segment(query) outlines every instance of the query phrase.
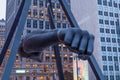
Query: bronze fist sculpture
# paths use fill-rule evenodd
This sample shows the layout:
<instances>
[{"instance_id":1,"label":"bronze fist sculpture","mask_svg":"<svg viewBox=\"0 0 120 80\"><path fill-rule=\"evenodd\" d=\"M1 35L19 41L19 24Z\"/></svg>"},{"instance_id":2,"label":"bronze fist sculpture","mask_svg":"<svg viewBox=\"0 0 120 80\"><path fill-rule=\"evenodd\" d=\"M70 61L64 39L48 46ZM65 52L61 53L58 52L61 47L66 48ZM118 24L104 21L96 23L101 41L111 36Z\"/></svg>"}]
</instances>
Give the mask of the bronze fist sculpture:
<instances>
[{"instance_id":1,"label":"bronze fist sculpture","mask_svg":"<svg viewBox=\"0 0 120 80\"><path fill-rule=\"evenodd\" d=\"M78 28L67 28L69 29L51 30L53 31L49 30L46 30L42 31L38 30L31 33L24 38L21 43L19 48L18 52L21 56L33 59L39 61L40 61L42 57L41 58L41 54L40 52L46 47L56 44L62 43L66 45L70 50L78 54L79 54L80 58L82 59L86 59L92 54L94 45L94 36L90 34L86 31L83 31Z\"/></svg>"}]
</instances>

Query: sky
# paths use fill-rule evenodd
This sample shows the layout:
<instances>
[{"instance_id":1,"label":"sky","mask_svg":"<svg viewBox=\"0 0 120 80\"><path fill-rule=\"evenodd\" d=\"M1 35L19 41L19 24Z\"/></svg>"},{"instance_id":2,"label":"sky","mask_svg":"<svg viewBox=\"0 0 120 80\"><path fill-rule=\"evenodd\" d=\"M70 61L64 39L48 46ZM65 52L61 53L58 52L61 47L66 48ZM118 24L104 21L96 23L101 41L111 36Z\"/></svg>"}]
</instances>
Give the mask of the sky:
<instances>
[{"instance_id":1,"label":"sky","mask_svg":"<svg viewBox=\"0 0 120 80\"><path fill-rule=\"evenodd\" d=\"M6 0L0 0L0 19L5 19L6 11Z\"/></svg>"}]
</instances>

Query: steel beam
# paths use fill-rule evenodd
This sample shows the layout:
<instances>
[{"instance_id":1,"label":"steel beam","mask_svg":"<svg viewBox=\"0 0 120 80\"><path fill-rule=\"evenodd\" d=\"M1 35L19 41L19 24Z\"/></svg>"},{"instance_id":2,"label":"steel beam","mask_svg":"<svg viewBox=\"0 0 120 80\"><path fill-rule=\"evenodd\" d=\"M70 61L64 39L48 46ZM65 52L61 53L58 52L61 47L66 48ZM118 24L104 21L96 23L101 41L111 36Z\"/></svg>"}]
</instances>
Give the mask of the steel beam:
<instances>
[{"instance_id":1,"label":"steel beam","mask_svg":"<svg viewBox=\"0 0 120 80\"><path fill-rule=\"evenodd\" d=\"M58 72L59 80L64 80L64 75L62 65L60 54L59 50L58 45L54 45L54 47L53 45L54 51L56 62ZM53 17L53 12L51 0L48 0L49 4L48 6L48 10L49 16L50 26L52 30L56 28L55 27Z\"/></svg>"},{"instance_id":2,"label":"steel beam","mask_svg":"<svg viewBox=\"0 0 120 80\"><path fill-rule=\"evenodd\" d=\"M17 26L17 28L16 32L15 37L12 48L11 47L11 52L9 56L8 60L4 69L4 72L2 76L2 80L10 80L10 76L12 69L13 66L16 59L16 55L19 45L21 38L22 33L24 28L27 16L28 11L31 3L31 0L22 0L23 5L19 6L24 8L21 8L20 13L21 13L20 17L15 17L19 19L18 23L19 21L19 24L15 26ZM19 10L18 13L19 15Z\"/></svg>"}]
</instances>

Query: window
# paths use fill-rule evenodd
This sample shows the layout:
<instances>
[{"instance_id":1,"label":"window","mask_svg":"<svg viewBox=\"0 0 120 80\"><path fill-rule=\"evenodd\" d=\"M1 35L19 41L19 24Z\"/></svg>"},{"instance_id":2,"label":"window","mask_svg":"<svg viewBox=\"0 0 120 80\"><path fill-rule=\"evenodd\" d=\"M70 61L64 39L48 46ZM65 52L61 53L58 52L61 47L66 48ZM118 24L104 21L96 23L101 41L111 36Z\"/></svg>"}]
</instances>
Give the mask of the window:
<instances>
[{"instance_id":1,"label":"window","mask_svg":"<svg viewBox=\"0 0 120 80\"><path fill-rule=\"evenodd\" d=\"M108 12L105 11L104 14L104 16L108 16Z\"/></svg>"},{"instance_id":2,"label":"window","mask_svg":"<svg viewBox=\"0 0 120 80\"><path fill-rule=\"evenodd\" d=\"M108 2L108 4L111 8L112 6L112 1Z\"/></svg>"},{"instance_id":3,"label":"window","mask_svg":"<svg viewBox=\"0 0 120 80\"><path fill-rule=\"evenodd\" d=\"M114 25L114 21L110 21L110 25Z\"/></svg>"},{"instance_id":4,"label":"window","mask_svg":"<svg viewBox=\"0 0 120 80\"><path fill-rule=\"evenodd\" d=\"M37 2L39 2L37 0L33 0L33 6L37 6Z\"/></svg>"},{"instance_id":5,"label":"window","mask_svg":"<svg viewBox=\"0 0 120 80\"><path fill-rule=\"evenodd\" d=\"M49 22L47 20L45 23L45 28L48 29L49 29Z\"/></svg>"},{"instance_id":6,"label":"window","mask_svg":"<svg viewBox=\"0 0 120 80\"><path fill-rule=\"evenodd\" d=\"M114 56L114 61L118 61L118 57L116 56Z\"/></svg>"},{"instance_id":7,"label":"window","mask_svg":"<svg viewBox=\"0 0 120 80\"><path fill-rule=\"evenodd\" d=\"M56 5L56 8L60 8L60 4L58 2Z\"/></svg>"},{"instance_id":8,"label":"window","mask_svg":"<svg viewBox=\"0 0 120 80\"><path fill-rule=\"evenodd\" d=\"M103 5L106 6L107 6L107 0L103 0Z\"/></svg>"},{"instance_id":9,"label":"window","mask_svg":"<svg viewBox=\"0 0 120 80\"><path fill-rule=\"evenodd\" d=\"M111 51L111 47L107 47L107 51Z\"/></svg>"},{"instance_id":10,"label":"window","mask_svg":"<svg viewBox=\"0 0 120 80\"><path fill-rule=\"evenodd\" d=\"M36 19L38 12L37 14L37 9L34 9L33 11L33 15Z\"/></svg>"},{"instance_id":11,"label":"window","mask_svg":"<svg viewBox=\"0 0 120 80\"><path fill-rule=\"evenodd\" d=\"M110 17L113 17L113 13L111 12L109 12Z\"/></svg>"},{"instance_id":12,"label":"window","mask_svg":"<svg viewBox=\"0 0 120 80\"><path fill-rule=\"evenodd\" d=\"M117 48L115 47L113 47L113 52L117 52Z\"/></svg>"},{"instance_id":13,"label":"window","mask_svg":"<svg viewBox=\"0 0 120 80\"><path fill-rule=\"evenodd\" d=\"M105 20L105 24L108 25L109 25L109 21L107 20Z\"/></svg>"},{"instance_id":14,"label":"window","mask_svg":"<svg viewBox=\"0 0 120 80\"><path fill-rule=\"evenodd\" d=\"M111 42L110 38L107 37L106 40L106 42Z\"/></svg>"},{"instance_id":15,"label":"window","mask_svg":"<svg viewBox=\"0 0 120 80\"><path fill-rule=\"evenodd\" d=\"M115 13L115 17L118 17L118 13Z\"/></svg>"},{"instance_id":16,"label":"window","mask_svg":"<svg viewBox=\"0 0 120 80\"><path fill-rule=\"evenodd\" d=\"M114 80L114 76L112 75L110 75L110 80Z\"/></svg>"},{"instance_id":17,"label":"window","mask_svg":"<svg viewBox=\"0 0 120 80\"><path fill-rule=\"evenodd\" d=\"M99 16L100 15L103 15L103 12L102 11L98 11Z\"/></svg>"},{"instance_id":18,"label":"window","mask_svg":"<svg viewBox=\"0 0 120 80\"><path fill-rule=\"evenodd\" d=\"M107 71L107 65L103 65L103 70L106 71Z\"/></svg>"},{"instance_id":19,"label":"window","mask_svg":"<svg viewBox=\"0 0 120 80\"><path fill-rule=\"evenodd\" d=\"M43 21L39 21L39 28L42 29L43 29Z\"/></svg>"},{"instance_id":20,"label":"window","mask_svg":"<svg viewBox=\"0 0 120 80\"><path fill-rule=\"evenodd\" d=\"M110 33L110 30L108 29L106 29L106 33Z\"/></svg>"},{"instance_id":21,"label":"window","mask_svg":"<svg viewBox=\"0 0 120 80\"><path fill-rule=\"evenodd\" d=\"M99 19L99 23L102 24L103 24L103 20L101 19Z\"/></svg>"},{"instance_id":22,"label":"window","mask_svg":"<svg viewBox=\"0 0 120 80\"><path fill-rule=\"evenodd\" d=\"M61 23L57 23L57 28L61 28Z\"/></svg>"},{"instance_id":23,"label":"window","mask_svg":"<svg viewBox=\"0 0 120 80\"><path fill-rule=\"evenodd\" d=\"M66 23L63 23L63 26L61 27L66 28Z\"/></svg>"},{"instance_id":24,"label":"window","mask_svg":"<svg viewBox=\"0 0 120 80\"><path fill-rule=\"evenodd\" d=\"M115 43L116 43L116 39L114 38L112 38L112 42Z\"/></svg>"},{"instance_id":25,"label":"window","mask_svg":"<svg viewBox=\"0 0 120 80\"><path fill-rule=\"evenodd\" d=\"M43 7L43 1L39 0L39 7Z\"/></svg>"},{"instance_id":26,"label":"window","mask_svg":"<svg viewBox=\"0 0 120 80\"><path fill-rule=\"evenodd\" d=\"M106 47L104 46L101 47L102 51L106 51Z\"/></svg>"},{"instance_id":27,"label":"window","mask_svg":"<svg viewBox=\"0 0 120 80\"><path fill-rule=\"evenodd\" d=\"M100 33L104 33L104 28L100 28Z\"/></svg>"},{"instance_id":28,"label":"window","mask_svg":"<svg viewBox=\"0 0 120 80\"><path fill-rule=\"evenodd\" d=\"M120 80L120 75L116 75L116 80Z\"/></svg>"},{"instance_id":29,"label":"window","mask_svg":"<svg viewBox=\"0 0 120 80\"><path fill-rule=\"evenodd\" d=\"M113 66L109 66L109 70L112 71L113 71ZM111 80L113 80L112 78Z\"/></svg>"},{"instance_id":30,"label":"window","mask_svg":"<svg viewBox=\"0 0 120 80\"><path fill-rule=\"evenodd\" d=\"M101 42L105 42L105 38L103 37L101 37Z\"/></svg>"},{"instance_id":31,"label":"window","mask_svg":"<svg viewBox=\"0 0 120 80\"><path fill-rule=\"evenodd\" d=\"M30 28L31 26L31 19L27 19L27 27Z\"/></svg>"},{"instance_id":32,"label":"window","mask_svg":"<svg viewBox=\"0 0 120 80\"><path fill-rule=\"evenodd\" d=\"M108 56L108 61L112 61L112 56Z\"/></svg>"},{"instance_id":33,"label":"window","mask_svg":"<svg viewBox=\"0 0 120 80\"><path fill-rule=\"evenodd\" d=\"M114 0L114 7L118 8L117 7L117 2L116 4Z\"/></svg>"},{"instance_id":34,"label":"window","mask_svg":"<svg viewBox=\"0 0 120 80\"><path fill-rule=\"evenodd\" d=\"M98 4L101 5L102 5L102 0L98 0Z\"/></svg>"},{"instance_id":35,"label":"window","mask_svg":"<svg viewBox=\"0 0 120 80\"><path fill-rule=\"evenodd\" d=\"M111 29L111 33L114 34L115 34L115 30L113 29Z\"/></svg>"},{"instance_id":36,"label":"window","mask_svg":"<svg viewBox=\"0 0 120 80\"><path fill-rule=\"evenodd\" d=\"M108 60L106 58L106 56L102 56L102 60L104 61Z\"/></svg>"},{"instance_id":37,"label":"window","mask_svg":"<svg viewBox=\"0 0 120 80\"><path fill-rule=\"evenodd\" d=\"M33 28L37 28L37 20L33 20Z\"/></svg>"}]
</instances>

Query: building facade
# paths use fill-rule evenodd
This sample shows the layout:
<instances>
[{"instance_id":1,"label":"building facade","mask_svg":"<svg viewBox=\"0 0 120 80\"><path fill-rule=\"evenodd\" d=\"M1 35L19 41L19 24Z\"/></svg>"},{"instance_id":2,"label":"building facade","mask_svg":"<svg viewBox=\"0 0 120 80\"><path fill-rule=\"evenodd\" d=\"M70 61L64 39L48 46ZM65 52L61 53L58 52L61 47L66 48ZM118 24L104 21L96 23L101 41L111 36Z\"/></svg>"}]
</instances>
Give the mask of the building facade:
<instances>
[{"instance_id":1,"label":"building facade","mask_svg":"<svg viewBox=\"0 0 120 80\"><path fill-rule=\"evenodd\" d=\"M1 50L4 44L5 40L5 21L6 20L2 19L0 21L0 52L1 54Z\"/></svg>"},{"instance_id":2,"label":"building facade","mask_svg":"<svg viewBox=\"0 0 120 80\"><path fill-rule=\"evenodd\" d=\"M71 7L74 15L76 19L80 26L80 28L85 29L89 31L95 35L95 44L94 53L93 53L103 73L106 80L120 80L120 47L119 43L120 44L120 25L119 26L120 18L120 0L89 0L91 1L85 0L71 0ZM90 77L90 80L95 80L92 76L88 76Z\"/></svg>"},{"instance_id":3,"label":"building facade","mask_svg":"<svg viewBox=\"0 0 120 80\"><path fill-rule=\"evenodd\" d=\"M33 60L28 59L24 58L21 58L17 53L16 57L16 61L15 61L13 69L11 73L11 80L51 80L55 79L58 80L58 75L57 70L55 57L53 48L51 47L49 47L47 48L41 52L43 55L43 61L40 63ZM24 36L35 30L39 30L38 29L42 30L46 29L50 29L48 13L46 5L46 0L31 0L31 5L28 11L27 19L25 24L23 34L22 36ZM66 49L65 45L61 44L60 43L59 48L60 50L62 63L64 72L65 78L69 76L67 75L72 75L69 77L74 78L72 77L73 71L73 53ZM64 28L69 28L70 26L70 25L63 11L61 6L60 5L58 0L52 0L52 5L54 14L55 25L57 29ZM7 0L6 23L6 35L9 31L16 15L16 13L20 5L21 1L22 0ZM5 63L8 57L10 52L10 50L9 49L6 58L6 60L3 62ZM68 0L68 4L70 3L69 0ZM4 68L4 65L3 66Z\"/></svg>"}]
</instances>

